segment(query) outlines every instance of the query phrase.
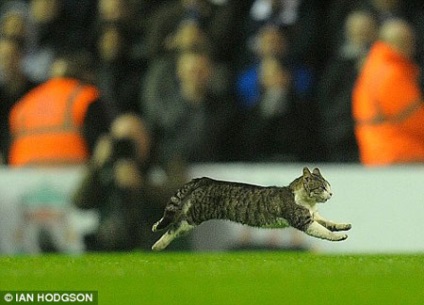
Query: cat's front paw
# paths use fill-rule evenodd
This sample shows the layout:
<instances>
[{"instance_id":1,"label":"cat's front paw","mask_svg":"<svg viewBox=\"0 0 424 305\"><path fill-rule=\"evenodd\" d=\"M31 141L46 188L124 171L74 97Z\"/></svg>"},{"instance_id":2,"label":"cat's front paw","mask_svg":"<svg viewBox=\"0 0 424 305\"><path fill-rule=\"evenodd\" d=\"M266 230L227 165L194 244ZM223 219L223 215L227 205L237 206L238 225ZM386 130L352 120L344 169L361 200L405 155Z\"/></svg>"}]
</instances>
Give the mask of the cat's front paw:
<instances>
[{"instance_id":1,"label":"cat's front paw","mask_svg":"<svg viewBox=\"0 0 424 305\"><path fill-rule=\"evenodd\" d=\"M347 239L348 237L348 235L346 234L342 234L340 235L336 235L338 236L334 239L332 240L335 241L342 241Z\"/></svg>"},{"instance_id":2,"label":"cat's front paw","mask_svg":"<svg viewBox=\"0 0 424 305\"><path fill-rule=\"evenodd\" d=\"M338 232L339 231L347 231L351 229L352 227L352 225L350 224L338 224L336 228Z\"/></svg>"}]
</instances>

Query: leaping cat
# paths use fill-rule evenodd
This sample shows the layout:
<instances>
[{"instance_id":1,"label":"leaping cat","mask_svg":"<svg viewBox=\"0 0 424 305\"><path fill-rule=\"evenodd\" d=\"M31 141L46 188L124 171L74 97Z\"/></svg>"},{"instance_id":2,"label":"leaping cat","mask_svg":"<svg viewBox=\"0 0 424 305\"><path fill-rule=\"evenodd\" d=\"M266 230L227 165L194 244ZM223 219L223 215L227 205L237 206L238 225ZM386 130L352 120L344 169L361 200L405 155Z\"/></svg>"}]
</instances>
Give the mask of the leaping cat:
<instances>
[{"instance_id":1,"label":"leaping cat","mask_svg":"<svg viewBox=\"0 0 424 305\"><path fill-rule=\"evenodd\" d=\"M268 228L284 228L290 226L302 231L311 236L332 241L338 241L345 240L348 236L335 231L345 231L351 229L351 224L337 223L324 219L317 211L316 204L325 202L331 198L332 194L330 185L321 174L317 167L312 172L305 166L302 176L298 177L287 186L279 187L275 186L267 187L248 184L214 180L206 177L195 179L182 186L170 200L165 209L163 217L153 225L152 231L167 230L157 242L152 246L152 250L159 251L165 249L174 239L185 234L203 222L213 219L223 219L255 227Z\"/></svg>"}]
</instances>

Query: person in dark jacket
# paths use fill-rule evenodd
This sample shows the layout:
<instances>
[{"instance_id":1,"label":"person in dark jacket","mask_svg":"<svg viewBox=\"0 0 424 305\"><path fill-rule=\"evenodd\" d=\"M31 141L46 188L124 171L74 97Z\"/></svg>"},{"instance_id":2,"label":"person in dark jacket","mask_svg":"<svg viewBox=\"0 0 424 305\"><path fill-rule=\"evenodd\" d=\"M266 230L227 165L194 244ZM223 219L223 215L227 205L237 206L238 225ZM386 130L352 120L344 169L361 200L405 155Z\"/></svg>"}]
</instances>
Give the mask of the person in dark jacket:
<instances>
[{"instance_id":1,"label":"person in dark jacket","mask_svg":"<svg viewBox=\"0 0 424 305\"><path fill-rule=\"evenodd\" d=\"M72 201L79 209L93 209L99 212L99 225L96 230L85 238L86 251L113 251L150 250L153 243L159 236L151 231L151 226L162 214L164 208L170 197L180 185L185 182L185 167L180 163L166 169L167 177L160 181L152 181L149 172L150 149L151 141L150 135L143 121L138 117L132 114L125 114L116 118L112 124L110 133L102 137L97 144L94 153L76 190ZM188 249L187 240L183 240L175 249Z\"/></svg>"},{"instance_id":2,"label":"person in dark jacket","mask_svg":"<svg viewBox=\"0 0 424 305\"><path fill-rule=\"evenodd\" d=\"M359 156L358 147L354 132L354 123L352 115L352 91L363 61L368 51L369 47L377 37L378 27L376 20L371 13L364 11L355 11L348 15L345 24L345 38L344 42L330 61L325 69L318 87L317 101L318 101L321 120L320 138L325 148L325 160L331 162L359 162Z\"/></svg>"},{"instance_id":3,"label":"person in dark jacket","mask_svg":"<svg viewBox=\"0 0 424 305\"><path fill-rule=\"evenodd\" d=\"M8 125L10 111L15 103L23 96L38 84L29 79L23 72L21 68L23 53L23 47L21 42L18 37L12 37L0 36L0 120L0 164L5 163L8 158L8 151L10 143L10 139L9 124Z\"/></svg>"}]
</instances>

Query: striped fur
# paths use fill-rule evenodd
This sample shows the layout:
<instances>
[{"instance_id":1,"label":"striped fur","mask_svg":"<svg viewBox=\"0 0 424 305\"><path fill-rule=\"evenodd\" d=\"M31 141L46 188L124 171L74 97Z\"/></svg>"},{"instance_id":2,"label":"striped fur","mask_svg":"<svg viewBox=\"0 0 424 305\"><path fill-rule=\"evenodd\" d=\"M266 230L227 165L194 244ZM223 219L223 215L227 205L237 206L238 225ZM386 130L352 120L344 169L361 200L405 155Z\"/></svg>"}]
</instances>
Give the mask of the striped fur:
<instances>
[{"instance_id":1,"label":"striped fur","mask_svg":"<svg viewBox=\"0 0 424 305\"><path fill-rule=\"evenodd\" d=\"M330 185L322 176L317 167L312 173L305 167L302 176L294 180L288 187L266 187L248 184L215 180L206 177L194 179L183 186L171 198L165 209L164 215L158 222L154 224L152 230L157 231L167 229L166 233L153 246L153 250L162 250L174 239L188 232L203 222L213 219L223 219L255 227L270 228L282 228L291 226L313 236L330 240L343 240L348 236L334 233L331 231L349 230L351 225L345 224L335 224L324 219L316 212L316 203L325 202L332 197Z\"/></svg>"}]
</instances>

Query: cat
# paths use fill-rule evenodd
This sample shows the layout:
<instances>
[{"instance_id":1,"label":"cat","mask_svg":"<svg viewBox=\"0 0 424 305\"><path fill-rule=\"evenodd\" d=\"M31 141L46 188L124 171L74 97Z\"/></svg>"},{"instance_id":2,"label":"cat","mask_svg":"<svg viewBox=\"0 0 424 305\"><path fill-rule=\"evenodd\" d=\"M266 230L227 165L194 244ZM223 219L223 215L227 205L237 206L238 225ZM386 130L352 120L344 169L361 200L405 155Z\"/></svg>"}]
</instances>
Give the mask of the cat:
<instances>
[{"instance_id":1,"label":"cat","mask_svg":"<svg viewBox=\"0 0 424 305\"><path fill-rule=\"evenodd\" d=\"M279 187L275 186L267 187L248 184L215 180L206 177L194 179L182 186L170 200L165 209L163 217L153 225L152 232L168 229L152 247L152 250L159 251L164 249L176 238L185 234L203 222L213 219L223 219L255 227L266 228L284 228L290 226L302 231L311 236L332 241L341 241L347 238L347 234L333 233L337 231L345 231L351 229L351 224L341 224L328 221L317 212L317 203L324 203L332 197L331 186L321 174L318 168L313 169L312 174L306 166L302 176L298 177L287 186Z\"/></svg>"}]
</instances>

